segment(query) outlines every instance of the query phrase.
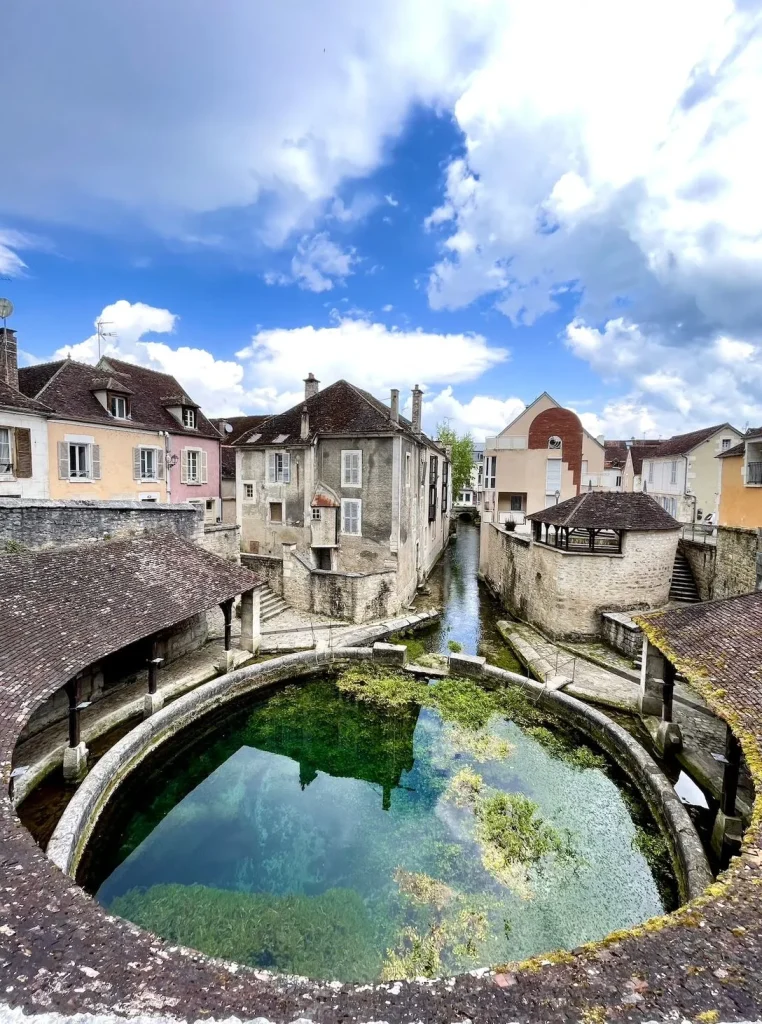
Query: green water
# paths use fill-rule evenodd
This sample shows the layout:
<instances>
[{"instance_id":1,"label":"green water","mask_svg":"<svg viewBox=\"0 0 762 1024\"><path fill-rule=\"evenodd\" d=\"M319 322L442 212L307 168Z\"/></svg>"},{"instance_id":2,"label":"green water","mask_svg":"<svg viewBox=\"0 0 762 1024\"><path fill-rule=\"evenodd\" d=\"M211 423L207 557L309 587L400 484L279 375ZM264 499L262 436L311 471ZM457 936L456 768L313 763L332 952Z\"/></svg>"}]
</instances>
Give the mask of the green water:
<instances>
[{"instance_id":1,"label":"green water","mask_svg":"<svg viewBox=\"0 0 762 1024\"><path fill-rule=\"evenodd\" d=\"M82 866L80 880L111 910L169 939L217 956L273 970L348 981L452 973L580 944L660 913L675 902L671 878L656 862L661 839L637 797L604 759L554 723L541 727L530 704L451 685L448 700L437 699L436 683L421 692L420 702L391 710L341 692L330 677L287 689L209 720L142 767L101 821ZM522 831L511 833L513 858L506 873L494 864L495 845L485 842L501 794L508 794L508 806L524 814ZM478 796L463 782L480 777Z\"/></svg>"}]
</instances>

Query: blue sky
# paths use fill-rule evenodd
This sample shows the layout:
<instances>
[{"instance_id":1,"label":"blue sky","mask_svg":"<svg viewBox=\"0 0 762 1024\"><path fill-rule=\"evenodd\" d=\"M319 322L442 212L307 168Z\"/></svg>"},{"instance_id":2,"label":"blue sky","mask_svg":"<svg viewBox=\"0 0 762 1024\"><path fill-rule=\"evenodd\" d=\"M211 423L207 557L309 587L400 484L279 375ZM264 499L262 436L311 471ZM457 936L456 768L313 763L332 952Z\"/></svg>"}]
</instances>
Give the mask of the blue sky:
<instances>
[{"instance_id":1,"label":"blue sky","mask_svg":"<svg viewBox=\"0 0 762 1024\"><path fill-rule=\"evenodd\" d=\"M342 375L386 398L390 387L425 386L428 427L444 418L479 437L496 432L543 389L577 410L590 430L610 436L658 436L728 419L740 427L762 422L762 222L753 154L762 119L762 40L759 5L718 0L612 5L594 0L574 16L565 4L450 0L385 0L364 16L350 0L327 0L321 7L290 0L271 10L231 0L223 18L201 1L69 0L65 15L53 0L11 0L7 52L0 74L7 146L0 173L0 288L17 306L12 321L27 362L71 352L76 359L95 359L94 321L108 319L120 355L174 373L210 414L276 410L298 401L302 377L313 370L325 384Z\"/></svg>"}]
</instances>

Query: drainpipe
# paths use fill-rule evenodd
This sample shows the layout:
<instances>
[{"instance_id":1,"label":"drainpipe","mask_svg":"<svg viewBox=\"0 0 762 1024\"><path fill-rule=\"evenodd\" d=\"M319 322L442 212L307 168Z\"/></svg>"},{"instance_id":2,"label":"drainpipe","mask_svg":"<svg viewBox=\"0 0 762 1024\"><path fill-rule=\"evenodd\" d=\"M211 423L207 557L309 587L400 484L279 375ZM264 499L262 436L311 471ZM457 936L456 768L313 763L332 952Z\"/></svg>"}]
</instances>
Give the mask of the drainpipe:
<instances>
[{"instance_id":1,"label":"drainpipe","mask_svg":"<svg viewBox=\"0 0 762 1024\"><path fill-rule=\"evenodd\" d=\"M171 471L170 466L171 454L171 436L168 431L164 431L165 445L165 476L167 499L168 504L172 504L171 491Z\"/></svg>"},{"instance_id":2,"label":"drainpipe","mask_svg":"<svg viewBox=\"0 0 762 1024\"><path fill-rule=\"evenodd\" d=\"M692 523L694 526L696 521L697 499L695 494L691 495L688 491L688 473L689 459L688 455L684 454L682 456L685 462L684 492L684 496L692 499L693 503Z\"/></svg>"}]
</instances>

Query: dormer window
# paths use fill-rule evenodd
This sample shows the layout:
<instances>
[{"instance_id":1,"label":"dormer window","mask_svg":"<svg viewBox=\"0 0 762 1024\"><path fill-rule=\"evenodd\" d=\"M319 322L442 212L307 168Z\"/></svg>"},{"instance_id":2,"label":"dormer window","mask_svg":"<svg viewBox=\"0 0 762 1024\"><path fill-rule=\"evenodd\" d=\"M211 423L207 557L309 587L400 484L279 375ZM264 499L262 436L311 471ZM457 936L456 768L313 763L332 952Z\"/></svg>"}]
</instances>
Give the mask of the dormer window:
<instances>
[{"instance_id":1,"label":"dormer window","mask_svg":"<svg viewBox=\"0 0 762 1024\"><path fill-rule=\"evenodd\" d=\"M108 407L111 416L117 419L124 419L128 418L128 403L126 397L119 395L110 394Z\"/></svg>"},{"instance_id":2,"label":"dormer window","mask_svg":"<svg viewBox=\"0 0 762 1024\"><path fill-rule=\"evenodd\" d=\"M560 450L562 447L562 441L560 437L554 435L549 438L548 443L548 449L553 450Z\"/></svg>"},{"instance_id":3,"label":"dormer window","mask_svg":"<svg viewBox=\"0 0 762 1024\"><path fill-rule=\"evenodd\" d=\"M196 429L196 412L195 408L184 406L182 410L182 420L183 426L189 429Z\"/></svg>"}]
</instances>

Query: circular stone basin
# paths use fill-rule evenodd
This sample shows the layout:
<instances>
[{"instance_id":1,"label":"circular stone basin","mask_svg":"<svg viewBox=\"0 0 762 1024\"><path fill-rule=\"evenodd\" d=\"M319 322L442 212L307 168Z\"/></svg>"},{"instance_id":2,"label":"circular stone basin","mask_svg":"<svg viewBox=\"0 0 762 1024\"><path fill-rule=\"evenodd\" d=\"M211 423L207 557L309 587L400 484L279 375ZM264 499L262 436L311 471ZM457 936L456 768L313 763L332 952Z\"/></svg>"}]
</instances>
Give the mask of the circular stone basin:
<instances>
[{"instance_id":1,"label":"circular stone basin","mask_svg":"<svg viewBox=\"0 0 762 1024\"><path fill-rule=\"evenodd\" d=\"M79 880L108 909L169 940L248 965L315 978L357 982L450 974L582 944L675 907L678 898L665 842L636 791L613 764L578 735L545 721L519 689L486 691L471 682L446 679L429 685L404 677L391 698L388 674L360 665L337 679L323 677L229 708L165 744L120 787L97 826L80 865Z\"/></svg>"}]
</instances>

